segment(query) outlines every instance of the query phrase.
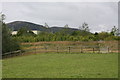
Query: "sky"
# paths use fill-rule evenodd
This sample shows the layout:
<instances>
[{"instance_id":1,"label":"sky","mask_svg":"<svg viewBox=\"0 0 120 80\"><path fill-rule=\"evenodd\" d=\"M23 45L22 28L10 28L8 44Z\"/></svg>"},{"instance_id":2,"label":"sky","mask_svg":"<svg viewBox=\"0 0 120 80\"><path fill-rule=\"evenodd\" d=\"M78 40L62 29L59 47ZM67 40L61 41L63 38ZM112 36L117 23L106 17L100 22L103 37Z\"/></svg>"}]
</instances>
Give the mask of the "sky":
<instances>
[{"instance_id":1,"label":"sky","mask_svg":"<svg viewBox=\"0 0 120 80\"><path fill-rule=\"evenodd\" d=\"M25 21L34 23L38 24L43 25L46 23L51 27L55 26L64 27L64 25L68 24L70 28L78 28L85 22L89 25L90 31L94 33L94 32L109 31L110 31L112 27L113 29L113 25L114 26L118 27L118 3L116 2L2 2L2 12L6 15L6 19L5 22L7 23L15 21Z\"/></svg>"}]
</instances>

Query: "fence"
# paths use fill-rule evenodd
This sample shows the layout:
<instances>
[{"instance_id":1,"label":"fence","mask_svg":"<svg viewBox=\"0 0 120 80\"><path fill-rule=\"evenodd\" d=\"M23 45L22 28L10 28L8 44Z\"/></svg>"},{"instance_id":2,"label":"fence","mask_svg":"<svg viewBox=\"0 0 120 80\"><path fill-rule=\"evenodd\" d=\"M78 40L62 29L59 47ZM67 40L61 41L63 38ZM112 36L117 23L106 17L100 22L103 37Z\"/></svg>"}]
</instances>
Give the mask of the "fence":
<instances>
[{"instance_id":1,"label":"fence","mask_svg":"<svg viewBox=\"0 0 120 80\"><path fill-rule=\"evenodd\" d=\"M25 52L28 53L28 52L31 53L50 53L48 52L55 53L108 53L113 52L109 47L105 47L93 46L59 46L61 47L57 46L52 47L54 46L50 47L52 46L33 46L35 47L31 47L27 49L25 49Z\"/></svg>"},{"instance_id":2,"label":"fence","mask_svg":"<svg viewBox=\"0 0 120 80\"><path fill-rule=\"evenodd\" d=\"M112 52L118 52L118 41L91 41L87 42L75 41L77 42L69 41L55 41L47 42L43 41L45 42L41 42L29 43L30 42L26 43L22 43L23 46L25 51L27 48L28 52L30 48L32 50L34 47L34 50L39 51L37 50L41 51L40 50L44 52L50 51L50 50L54 52L58 50L58 52L61 52L62 48L64 49L66 49L62 51L68 50L67 51L68 53L69 51L68 51L69 49L68 49L70 46L70 51L70 52L76 49L78 49L77 52L80 52L81 49L81 52L92 52L90 51L95 52L99 52L103 53ZM88 50L90 49L91 51Z\"/></svg>"},{"instance_id":3,"label":"fence","mask_svg":"<svg viewBox=\"0 0 120 80\"><path fill-rule=\"evenodd\" d=\"M39 42L37 43L29 43L21 44L23 49L21 49L25 52L23 52L20 50L7 53L3 54L2 57L4 58L16 56L25 55L31 54L44 53L60 53L58 54L67 53L72 53L70 54L79 53L109 53L118 52L118 49L117 42L115 42L114 41L111 46L106 45L102 45L105 44L105 42L101 42L101 46L100 44L99 46L100 43L96 42L98 43L94 42L95 43L86 42L83 43L79 42L41 42L41 43ZM107 44L109 44L108 42ZM114 43L114 46L113 44Z\"/></svg>"},{"instance_id":4,"label":"fence","mask_svg":"<svg viewBox=\"0 0 120 80\"><path fill-rule=\"evenodd\" d=\"M11 57L18 56L23 54L22 51L23 50L16 50L18 51L14 51L2 54L2 58L6 58Z\"/></svg>"}]
</instances>

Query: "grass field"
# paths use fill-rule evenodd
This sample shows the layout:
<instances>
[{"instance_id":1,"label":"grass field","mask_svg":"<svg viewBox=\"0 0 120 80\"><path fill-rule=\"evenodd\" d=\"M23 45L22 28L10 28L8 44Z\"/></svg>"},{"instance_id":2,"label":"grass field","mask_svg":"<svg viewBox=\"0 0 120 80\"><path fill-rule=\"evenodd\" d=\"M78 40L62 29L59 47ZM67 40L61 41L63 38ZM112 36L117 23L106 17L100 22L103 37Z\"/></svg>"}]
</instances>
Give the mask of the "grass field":
<instances>
[{"instance_id":1,"label":"grass field","mask_svg":"<svg viewBox=\"0 0 120 80\"><path fill-rule=\"evenodd\" d=\"M3 70L2 77L5 78L117 78L118 76L118 55L117 53L105 54L83 54L85 53L79 54L67 54L47 53L43 53L41 54L36 54L24 56L11 58L7 59L5 59L1 62L3 62Z\"/></svg>"}]
</instances>

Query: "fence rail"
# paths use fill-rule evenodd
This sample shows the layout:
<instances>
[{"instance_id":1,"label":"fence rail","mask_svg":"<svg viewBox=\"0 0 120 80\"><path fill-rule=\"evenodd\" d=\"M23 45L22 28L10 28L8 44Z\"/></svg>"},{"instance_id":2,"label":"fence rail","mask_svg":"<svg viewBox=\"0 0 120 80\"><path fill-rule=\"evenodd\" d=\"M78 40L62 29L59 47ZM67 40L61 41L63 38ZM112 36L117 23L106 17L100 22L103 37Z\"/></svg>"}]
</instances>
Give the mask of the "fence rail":
<instances>
[{"instance_id":1,"label":"fence rail","mask_svg":"<svg viewBox=\"0 0 120 80\"><path fill-rule=\"evenodd\" d=\"M2 58L6 58L16 56L24 54L22 52L22 50L18 50L16 51L9 52L2 54Z\"/></svg>"},{"instance_id":2,"label":"fence rail","mask_svg":"<svg viewBox=\"0 0 120 80\"><path fill-rule=\"evenodd\" d=\"M106 47L92 46L59 46L61 47L57 46L52 47L54 46L50 47L52 46L46 46L42 47L42 48L38 46L34 46L34 47L26 49L24 50L27 52L39 53L46 52L58 52L56 53L64 52L71 53L78 52L82 53L86 52L99 53L106 53L115 52L110 49L112 48Z\"/></svg>"},{"instance_id":3,"label":"fence rail","mask_svg":"<svg viewBox=\"0 0 120 80\"><path fill-rule=\"evenodd\" d=\"M41 46L43 47L36 45L34 45L34 46L26 48L22 51L22 50L15 51L2 54L2 57L5 58L11 57L18 56L26 54L30 54L33 53L31 54L42 53L105 53L118 52L118 50L114 50L111 48L107 46L102 47L98 46Z\"/></svg>"}]
</instances>

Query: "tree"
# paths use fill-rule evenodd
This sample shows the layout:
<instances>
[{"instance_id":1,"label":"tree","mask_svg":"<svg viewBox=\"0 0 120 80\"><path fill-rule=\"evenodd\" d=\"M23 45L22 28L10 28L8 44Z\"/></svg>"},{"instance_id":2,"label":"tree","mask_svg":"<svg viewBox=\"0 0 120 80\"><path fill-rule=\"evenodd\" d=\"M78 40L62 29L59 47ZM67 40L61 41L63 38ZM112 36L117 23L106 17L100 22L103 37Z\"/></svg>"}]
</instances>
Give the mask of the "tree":
<instances>
[{"instance_id":1,"label":"tree","mask_svg":"<svg viewBox=\"0 0 120 80\"><path fill-rule=\"evenodd\" d=\"M80 35L80 31L73 31L71 34L71 35L76 36Z\"/></svg>"},{"instance_id":2,"label":"tree","mask_svg":"<svg viewBox=\"0 0 120 80\"><path fill-rule=\"evenodd\" d=\"M98 36L98 32L94 32L96 33L93 35Z\"/></svg>"},{"instance_id":3,"label":"tree","mask_svg":"<svg viewBox=\"0 0 120 80\"><path fill-rule=\"evenodd\" d=\"M51 29L47 23L45 23L46 32L50 32L49 33L51 32Z\"/></svg>"},{"instance_id":4,"label":"tree","mask_svg":"<svg viewBox=\"0 0 120 80\"><path fill-rule=\"evenodd\" d=\"M68 24L66 24L63 28L64 29L61 29L60 33L63 37L64 36L70 33L70 30Z\"/></svg>"},{"instance_id":5,"label":"tree","mask_svg":"<svg viewBox=\"0 0 120 80\"><path fill-rule=\"evenodd\" d=\"M17 36L22 36L27 35L27 28L25 27L23 27L19 29L17 33Z\"/></svg>"},{"instance_id":6,"label":"tree","mask_svg":"<svg viewBox=\"0 0 120 80\"><path fill-rule=\"evenodd\" d=\"M96 32L94 34L94 41L98 41L99 39L99 34L100 33Z\"/></svg>"},{"instance_id":7,"label":"tree","mask_svg":"<svg viewBox=\"0 0 120 80\"><path fill-rule=\"evenodd\" d=\"M117 28L116 27L115 25L111 30L111 33L110 31L111 35L118 36L119 34L119 32Z\"/></svg>"},{"instance_id":8,"label":"tree","mask_svg":"<svg viewBox=\"0 0 120 80\"><path fill-rule=\"evenodd\" d=\"M48 28L49 28L48 24L46 23L45 22L45 27Z\"/></svg>"},{"instance_id":9,"label":"tree","mask_svg":"<svg viewBox=\"0 0 120 80\"><path fill-rule=\"evenodd\" d=\"M79 29L85 31L89 32L90 30L88 25L85 21L82 25L82 26L79 27Z\"/></svg>"},{"instance_id":10,"label":"tree","mask_svg":"<svg viewBox=\"0 0 120 80\"><path fill-rule=\"evenodd\" d=\"M99 40L106 40L104 39L110 36L110 33L106 32L101 32L98 34Z\"/></svg>"},{"instance_id":11,"label":"tree","mask_svg":"<svg viewBox=\"0 0 120 80\"><path fill-rule=\"evenodd\" d=\"M0 22L4 22L2 21L5 20L5 15L1 13L0 14Z\"/></svg>"},{"instance_id":12,"label":"tree","mask_svg":"<svg viewBox=\"0 0 120 80\"><path fill-rule=\"evenodd\" d=\"M67 23L64 27L65 28L69 28Z\"/></svg>"},{"instance_id":13,"label":"tree","mask_svg":"<svg viewBox=\"0 0 120 80\"><path fill-rule=\"evenodd\" d=\"M35 35L32 31L27 29L26 27L23 27L19 29L17 33L17 36L35 36Z\"/></svg>"},{"instance_id":14,"label":"tree","mask_svg":"<svg viewBox=\"0 0 120 80\"><path fill-rule=\"evenodd\" d=\"M2 25L2 53L10 52L11 51L15 51L20 49L20 47L17 41L12 38L11 34L10 29L9 30L4 22Z\"/></svg>"},{"instance_id":15,"label":"tree","mask_svg":"<svg viewBox=\"0 0 120 80\"><path fill-rule=\"evenodd\" d=\"M10 29L9 29L3 21L4 19L2 21L2 54L7 53L5 52L15 51L20 49L20 47L17 41L12 38Z\"/></svg>"}]
</instances>

